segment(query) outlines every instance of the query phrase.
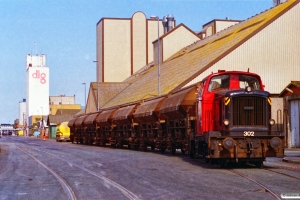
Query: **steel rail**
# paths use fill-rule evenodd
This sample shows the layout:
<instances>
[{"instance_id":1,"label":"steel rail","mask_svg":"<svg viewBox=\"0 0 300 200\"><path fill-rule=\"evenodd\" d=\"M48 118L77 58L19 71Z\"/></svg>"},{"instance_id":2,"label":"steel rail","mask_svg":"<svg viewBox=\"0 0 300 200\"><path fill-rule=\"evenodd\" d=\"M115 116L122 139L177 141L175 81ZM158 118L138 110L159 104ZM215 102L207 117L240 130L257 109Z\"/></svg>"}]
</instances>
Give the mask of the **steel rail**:
<instances>
[{"instance_id":1,"label":"steel rail","mask_svg":"<svg viewBox=\"0 0 300 200\"><path fill-rule=\"evenodd\" d=\"M24 150L17 146L16 146L17 148L31 157L46 169L51 173L54 175L54 176L58 181L59 182L66 193L68 197L69 200L77 200L77 199L72 189L71 188L62 177L60 177L57 173L47 166L34 156L28 152Z\"/></svg>"},{"instance_id":2,"label":"steel rail","mask_svg":"<svg viewBox=\"0 0 300 200\"><path fill-rule=\"evenodd\" d=\"M271 164L276 166L276 168L281 169L288 170L289 171L300 172L300 168L299 167L289 166L282 166L278 164L273 163ZM264 168L265 170L265 167Z\"/></svg>"},{"instance_id":3,"label":"steel rail","mask_svg":"<svg viewBox=\"0 0 300 200\"><path fill-rule=\"evenodd\" d=\"M31 148L41 152L46 153L55 157L56 157L61 160L68 163L69 165L74 166L95 176L99 178L107 183L112 186L116 188L129 199L132 200L140 200L140 198L132 192L127 189L119 184L108 178L90 170L84 167L77 164L71 162L61 157L51 153L44 151L43 150L32 147L29 148Z\"/></svg>"},{"instance_id":4,"label":"steel rail","mask_svg":"<svg viewBox=\"0 0 300 200\"><path fill-rule=\"evenodd\" d=\"M300 178L298 178L294 176L284 173L275 171L275 170L263 168L264 170L273 172L274 173L280 174L288 177L296 179L300 181Z\"/></svg>"},{"instance_id":5,"label":"steel rail","mask_svg":"<svg viewBox=\"0 0 300 200\"><path fill-rule=\"evenodd\" d=\"M231 170L227 169L231 172L248 180L258 185L264 189L265 189L266 193L267 192L275 198L279 200L281 200L281 197L279 196L274 192L264 185L260 183L245 175L234 170Z\"/></svg>"}]
</instances>

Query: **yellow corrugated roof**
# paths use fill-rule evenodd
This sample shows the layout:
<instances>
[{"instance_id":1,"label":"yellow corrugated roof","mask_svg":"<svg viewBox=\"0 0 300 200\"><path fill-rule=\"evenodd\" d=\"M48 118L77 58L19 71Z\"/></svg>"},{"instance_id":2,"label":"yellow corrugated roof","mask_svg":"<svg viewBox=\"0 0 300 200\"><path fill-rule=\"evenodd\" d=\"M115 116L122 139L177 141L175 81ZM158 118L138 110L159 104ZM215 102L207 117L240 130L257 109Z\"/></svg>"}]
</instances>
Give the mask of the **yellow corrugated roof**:
<instances>
[{"instance_id":1,"label":"yellow corrugated roof","mask_svg":"<svg viewBox=\"0 0 300 200\"><path fill-rule=\"evenodd\" d=\"M200 74L206 69L228 54L233 50L263 29L299 2L298 0L290 0L246 20L228 28L205 39L194 43L182 49L160 65L160 75L161 94L165 94L182 87ZM156 65L144 71L142 76L134 82L106 104L103 108L107 108L119 105L126 104L150 97L158 94L158 66Z\"/></svg>"}]
</instances>

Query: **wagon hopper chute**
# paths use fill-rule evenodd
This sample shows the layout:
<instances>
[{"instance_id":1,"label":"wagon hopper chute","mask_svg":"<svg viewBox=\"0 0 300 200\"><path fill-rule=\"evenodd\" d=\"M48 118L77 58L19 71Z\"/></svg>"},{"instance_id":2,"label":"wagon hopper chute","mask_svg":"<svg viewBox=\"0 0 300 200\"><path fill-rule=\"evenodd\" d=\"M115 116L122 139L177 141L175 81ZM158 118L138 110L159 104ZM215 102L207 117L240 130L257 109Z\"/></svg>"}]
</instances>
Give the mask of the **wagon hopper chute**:
<instances>
[{"instance_id":1,"label":"wagon hopper chute","mask_svg":"<svg viewBox=\"0 0 300 200\"><path fill-rule=\"evenodd\" d=\"M117 145L121 148L123 148L123 144L128 146L128 148L134 147L132 148L137 149L139 148L139 142L138 137L139 139L138 129L138 125L137 121L133 116L133 114L139 104L133 104L135 105L131 105L119 108L115 113L112 118L112 119L115 124L115 135L117 139Z\"/></svg>"},{"instance_id":2,"label":"wagon hopper chute","mask_svg":"<svg viewBox=\"0 0 300 200\"><path fill-rule=\"evenodd\" d=\"M83 123L83 124L86 128L85 134L84 137L84 143L89 144L98 144L97 141L97 127L96 120L97 116L102 112L98 112L96 113L92 113L88 115Z\"/></svg>"},{"instance_id":3,"label":"wagon hopper chute","mask_svg":"<svg viewBox=\"0 0 300 200\"><path fill-rule=\"evenodd\" d=\"M134 114L134 117L138 120L139 124L140 140L140 145L143 150L146 151L148 146L150 146L153 151L156 148L161 150L161 152L164 152L166 148L167 141L165 123L165 117L161 115L160 115L159 111L161 107L162 104L166 98L166 96L161 97L153 99L143 102L136 110Z\"/></svg>"},{"instance_id":4,"label":"wagon hopper chute","mask_svg":"<svg viewBox=\"0 0 300 200\"><path fill-rule=\"evenodd\" d=\"M96 119L97 129L97 133L99 138L99 142L101 146L106 146L106 144L108 144L112 146L116 146L117 142L117 141L114 129L115 128L115 124L112 119L115 113L118 109L118 107L117 107L106 110L103 110L98 116Z\"/></svg>"},{"instance_id":5,"label":"wagon hopper chute","mask_svg":"<svg viewBox=\"0 0 300 200\"><path fill-rule=\"evenodd\" d=\"M194 133L195 122L196 116L195 109L195 105L197 93L197 88L195 84L191 86L174 93L164 101L160 109L160 113L166 117L166 125L167 129L168 139L167 149L172 150L172 154L175 154L176 149L181 149L182 153L188 152L189 148L189 143L190 135Z\"/></svg>"}]
</instances>

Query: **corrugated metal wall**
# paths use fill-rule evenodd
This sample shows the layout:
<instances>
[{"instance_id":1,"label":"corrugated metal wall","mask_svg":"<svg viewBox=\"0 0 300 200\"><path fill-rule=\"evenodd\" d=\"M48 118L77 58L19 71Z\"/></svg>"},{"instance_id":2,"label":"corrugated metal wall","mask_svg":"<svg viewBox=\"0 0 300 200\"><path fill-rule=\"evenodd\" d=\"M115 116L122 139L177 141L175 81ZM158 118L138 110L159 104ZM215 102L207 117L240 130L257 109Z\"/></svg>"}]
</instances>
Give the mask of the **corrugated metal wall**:
<instances>
[{"instance_id":1,"label":"corrugated metal wall","mask_svg":"<svg viewBox=\"0 0 300 200\"><path fill-rule=\"evenodd\" d=\"M251 72L261 75L266 90L273 94L279 94L288 83L292 80L300 80L300 36L300 3L272 23L222 59L188 84L186 85L190 85L200 81L206 76L212 72L216 72L218 69L233 70L240 70L245 71L249 68Z\"/></svg>"},{"instance_id":2,"label":"corrugated metal wall","mask_svg":"<svg viewBox=\"0 0 300 200\"><path fill-rule=\"evenodd\" d=\"M291 147L295 147L299 148L300 146L300 131L299 127L300 121L300 100L298 99L299 100L294 100L290 101L290 110L291 128Z\"/></svg>"}]
</instances>

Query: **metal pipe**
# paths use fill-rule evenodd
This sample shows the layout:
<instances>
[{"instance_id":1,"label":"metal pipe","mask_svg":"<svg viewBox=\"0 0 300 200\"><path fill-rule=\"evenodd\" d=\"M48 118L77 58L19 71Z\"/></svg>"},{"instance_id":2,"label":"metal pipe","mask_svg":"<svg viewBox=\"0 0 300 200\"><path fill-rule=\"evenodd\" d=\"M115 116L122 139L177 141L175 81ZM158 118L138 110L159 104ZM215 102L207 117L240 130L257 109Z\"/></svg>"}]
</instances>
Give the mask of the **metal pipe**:
<instances>
[{"instance_id":1,"label":"metal pipe","mask_svg":"<svg viewBox=\"0 0 300 200\"><path fill-rule=\"evenodd\" d=\"M157 46L158 50L158 97L161 93L160 84L160 44L159 29L159 17L157 16L152 16L149 18L153 19L157 19L158 31L158 40L157 38L158 44Z\"/></svg>"},{"instance_id":2,"label":"metal pipe","mask_svg":"<svg viewBox=\"0 0 300 200\"><path fill-rule=\"evenodd\" d=\"M100 108L99 103L99 95L100 97L99 90L99 84L98 71L98 67L97 63L100 61L97 60L92 61L96 63L96 69L97 77L96 75L97 79L96 77L97 81L97 111L99 111L99 106Z\"/></svg>"},{"instance_id":3,"label":"metal pipe","mask_svg":"<svg viewBox=\"0 0 300 200\"><path fill-rule=\"evenodd\" d=\"M84 86L85 84L85 100L84 98L85 102L85 113L86 111L86 83L82 83Z\"/></svg>"}]
</instances>

